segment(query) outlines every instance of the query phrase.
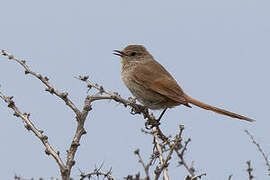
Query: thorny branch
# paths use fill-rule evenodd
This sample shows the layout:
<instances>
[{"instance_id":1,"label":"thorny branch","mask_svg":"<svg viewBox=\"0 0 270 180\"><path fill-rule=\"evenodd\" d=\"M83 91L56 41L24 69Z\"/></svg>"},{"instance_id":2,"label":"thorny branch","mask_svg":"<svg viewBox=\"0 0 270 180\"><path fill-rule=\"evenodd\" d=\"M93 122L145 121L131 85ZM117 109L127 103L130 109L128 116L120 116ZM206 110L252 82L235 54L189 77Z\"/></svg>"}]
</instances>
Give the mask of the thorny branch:
<instances>
[{"instance_id":1,"label":"thorny branch","mask_svg":"<svg viewBox=\"0 0 270 180\"><path fill-rule=\"evenodd\" d=\"M93 171L93 172L85 174L86 173L81 172L80 176L80 180L82 180L86 179L86 178L90 180L91 178L94 179L95 179L96 176L98 180L100 178L98 177L103 177L103 180L105 179L110 180L115 180L117 179L113 177L112 174L112 168L110 168L107 172L103 172L101 171L102 167L102 164L99 168L95 168Z\"/></svg>"},{"instance_id":2,"label":"thorny branch","mask_svg":"<svg viewBox=\"0 0 270 180\"><path fill-rule=\"evenodd\" d=\"M250 138L252 142L252 143L256 145L259 151L262 155L265 161L266 165L268 169L269 174L267 175L270 176L270 165L268 159L266 155L263 151L263 150L260 145L260 144L256 142L253 135L247 130L245 130L245 132Z\"/></svg>"},{"instance_id":3,"label":"thorny branch","mask_svg":"<svg viewBox=\"0 0 270 180\"><path fill-rule=\"evenodd\" d=\"M163 153L163 151L160 143L158 139L159 139L158 136L158 132L156 128L157 127L153 127L153 133L152 131L154 138L154 143L157 150L159 154L159 159L161 164L161 168L157 168L155 172L156 176L155 175L155 180L158 180L161 173L163 170L163 176L164 180L169 180L168 171L167 166L168 168L168 162L171 157L173 149L173 148L171 149L169 154L167 158L165 159L167 160L164 160Z\"/></svg>"},{"instance_id":4,"label":"thorny branch","mask_svg":"<svg viewBox=\"0 0 270 180\"><path fill-rule=\"evenodd\" d=\"M149 169L153 162L156 158L155 154L154 156L153 154L152 157L151 157L149 162L145 165L145 164L140 154L139 148L138 150L137 148L134 152L134 154L138 156L139 160L139 163L141 163L145 172L146 176L145 180L146 178L146 180L150 180Z\"/></svg>"},{"instance_id":5,"label":"thorny branch","mask_svg":"<svg viewBox=\"0 0 270 180\"><path fill-rule=\"evenodd\" d=\"M28 113L21 113L17 106L16 106L14 101L11 99L13 99L12 95L11 97L7 97L0 92L0 98L1 98L7 103L9 108L13 109L14 113L13 115L22 119L25 124L25 128L30 131L31 131L38 137L45 147L45 153L48 155L52 155L53 157L56 161L59 166L61 171L65 171L66 168L59 155L59 152L57 152L53 149L49 143L48 138L46 135L43 135L43 130L40 130L36 128L29 118L30 118L30 114Z\"/></svg>"},{"instance_id":6,"label":"thorny branch","mask_svg":"<svg viewBox=\"0 0 270 180\"><path fill-rule=\"evenodd\" d=\"M42 76L42 75L32 71L27 65L25 60L22 60L18 59L11 54L5 50L2 50L2 55L8 57L8 59L12 60L20 64L25 70L25 74L30 74L37 78L47 87L45 90L52 94L54 94L63 100L66 104L68 106L74 111L77 116L80 116L80 112L73 103L68 97L68 93L66 92L61 92L55 89L52 84L49 83L49 78L46 76Z\"/></svg>"},{"instance_id":7,"label":"thorny branch","mask_svg":"<svg viewBox=\"0 0 270 180\"><path fill-rule=\"evenodd\" d=\"M33 131L36 136L40 139L46 148L46 153L50 155L51 154L57 162L60 168L61 175L64 180L69 180L70 178L71 168L74 166L75 162L74 158L79 145L80 140L83 134L87 134L84 128L84 123L89 111L91 110L91 100L88 96L85 98L84 107L81 113L74 104L68 97L68 92L61 92L55 89L52 84L49 83L49 78L45 76L45 77L31 70L27 65L25 60L21 60L16 58L11 54L5 50L2 50L2 55L8 57L8 59L12 60L20 64L24 69L26 74L30 74L39 79L46 87L46 91L52 94L54 94L65 102L67 106L73 110L76 115L77 123L77 128L72 142L69 149L67 151L67 157L66 164L63 163L59 155L59 152L55 152L48 142L48 137L41 134L44 132L36 129L34 125L29 119L30 114L25 113L23 114L19 111L11 97L5 97L1 92L1 98L9 105L7 106L14 110L14 115L22 118L26 124L26 129Z\"/></svg>"},{"instance_id":8,"label":"thorny branch","mask_svg":"<svg viewBox=\"0 0 270 180\"><path fill-rule=\"evenodd\" d=\"M16 180L35 180L32 178L26 178L28 179L24 178L23 178L19 176L15 175L14 178ZM42 180L41 178L40 180Z\"/></svg>"},{"instance_id":9,"label":"thorny branch","mask_svg":"<svg viewBox=\"0 0 270 180\"><path fill-rule=\"evenodd\" d=\"M155 141L156 137L153 130L152 131L142 130L145 134L152 135L154 139L154 150L150 157L150 161L148 162L146 166L144 162L143 162L141 156L140 158L139 149L135 150L135 154L139 157L139 161L142 165L144 169L146 176L144 179L150 180L150 177L146 175L150 174L149 170L149 166L152 166L155 159L159 158L161 163L160 162L160 166L157 166L154 171L155 175L154 179L159 179L160 175L166 169L169 167L169 162L172 158L173 152L176 152L176 154L179 159L179 164L182 165L184 164L184 168L188 171L189 175L184 179L189 180L195 180L202 177L202 176L206 176L206 173L198 174L200 175L195 175L195 170L193 166L189 167L184 159L184 153L187 149L187 145L190 140L185 141L183 145L182 142L182 134L184 129L184 125L180 125L179 128L179 132L174 138L170 137L167 137L168 141L164 142ZM160 151L162 154L162 156L160 156ZM137 178L134 178L130 180L133 180Z\"/></svg>"}]
</instances>

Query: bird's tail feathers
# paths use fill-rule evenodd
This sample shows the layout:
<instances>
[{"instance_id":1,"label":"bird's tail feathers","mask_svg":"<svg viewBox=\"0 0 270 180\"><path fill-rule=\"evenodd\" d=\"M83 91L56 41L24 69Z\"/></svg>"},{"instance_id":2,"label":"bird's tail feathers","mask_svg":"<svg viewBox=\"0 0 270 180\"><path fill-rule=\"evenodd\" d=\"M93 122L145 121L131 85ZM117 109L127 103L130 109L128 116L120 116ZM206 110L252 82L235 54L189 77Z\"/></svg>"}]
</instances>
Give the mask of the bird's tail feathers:
<instances>
[{"instance_id":1,"label":"bird's tail feathers","mask_svg":"<svg viewBox=\"0 0 270 180\"><path fill-rule=\"evenodd\" d=\"M189 96L185 94L184 93L184 97L188 102L189 103L190 103L197 106L202 108L208 110L215 112L219 114L226 115L231 117L240 119L245 120L250 122L254 121L253 119L237 114L223 109L212 106L204 103L192 98Z\"/></svg>"}]
</instances>

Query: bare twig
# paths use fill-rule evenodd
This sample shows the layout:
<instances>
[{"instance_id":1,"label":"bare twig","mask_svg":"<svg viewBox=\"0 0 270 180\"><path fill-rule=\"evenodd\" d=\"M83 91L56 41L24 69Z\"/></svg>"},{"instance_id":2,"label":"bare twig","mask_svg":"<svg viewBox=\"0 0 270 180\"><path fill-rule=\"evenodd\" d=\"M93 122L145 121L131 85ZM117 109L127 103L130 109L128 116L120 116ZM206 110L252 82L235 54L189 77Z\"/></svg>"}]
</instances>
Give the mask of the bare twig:
<instances>
[{"instance_id":1,"label":"bare twig","mask_svg":"<svg viewBox=\"0 0 270 180\"><path fill-rule=\"evenodd\" d=\"M70 174L71 168L74 166L75 162L74 158L77 151L78 147L80 144L80 140L82 136L82 135L86 134L86 132L84 128L85 121L89 111L91 110L91 99L88 95L85 99L84 106L82 112L81 114L80 112L80 117L78 118L76 131L73 139L69 149L67 152L67 157L66 166L69 171L69 175Z\"/></svg>"},{"instance_id":2,"label":"bare twig","mask_svg":"<svg viewBox=\"0 0 270 180\"><path fill-rule=\"evenodd\" d=\"M262 155L265 161L266 165L268 169L269 174L267 175L270 176L270 165L267 157L263 151L263 150L260 145L260 144L256 142L253 135L247 130L245 130L246 134L249 136L252 141L252 143L256 145L259 151Z\"/></svg>"},{"instance_id":3,"label":"bare twig","mask_svg":"<svg viewBox=\"0 0 270 180\"><path fill-rule=\"evenodd\" d=\"M43 130L41 130L37 129L30 119L29 120L30 114L28 113L21 113L17 106L16 106L14 101L13 100L12 101L13 97L7 97L0 92L0 98L1 98L7 103L9 108L11 108L14 112L14 116L19 117L22 119L25 124L25 128L28 130L33 132L40 140L45 147L45 153L48 155L52 155L53 157L56 161L59 166L61 173L66 171L66 168L59 155L59 152L56 152L51 146L48 141L48 137L45 135L43 135Z\"/></svg>"},{"instance_id":4,"label":"bare twig","mask_svg":"<svg viewBox=\"0 0 270 180\"><path fill-rule=\"evenodd\" d=\"M247 169L249 180L251 180L255 177L252 175L253 168L251 168L251 161L247 161L246 164L247 162L248 168Z\"/></svg>"},{"instance_id":5,"label":"bare twig","mask_svg":"<svg viewBox=\"0 0 270 180\"><path fill-rule=\"evenodd\" d=\"M47 87L45 90L52 94L54 94L63 100L66 104L69 107L74 111L77 116L80 116L80 112L73 103L68 97L68 93L64 92L61 92L55 89L49 82L49 78L45 76L44 78L42 75L32 71L27 65L25 60L21 60L16 58L11 54L5 50L2 50L2 55L7 56L9 59L14 61L20 64L25 70L25 74L30 74L37 78Z\"/></svg>"},{"instance_id":6,"label":"bare twig","mask_svg":"<svg viewBox=\"0 0 270 180\"><path fill-rule=\"evenodd\" d=\"M15 175L14 178L16 180L35 180L32 178L23 178L17 175ZM42 180L42 179L41 178L41 180Z\"/></svg>"},{"instance_id":7,"label":"bare twig","mask_svg":"<svg viewBox=\"0 0 270 180\"><path fill-rule=\"evenodd\" d=\"M159 177L161 172L163 171L163 176L164 180L169 180L168 172L167 167L168 167L168 163L164 160L163 153L163 149L162 151L161 145L158 139L159 139L158 136L158 132L156 127L153 127L154 142L157 149L159 153L159 157L161 165L161 166L162 167L157 170L156 168L155 175L156 173L155 180L158 180ZM170 155L172 153L171 151Z\"/></svg>"},{"instance_id":8,"label":"bare twig","mask_svg":"<svg viewBox=\"0 0 270 180\"><path fill-rule=\"evenodd\" d=\"M200 179L203 177L201 176L206 176L206 173L204 173L191 177L188 176L186 179L187 180L197 180L199 178Z\"/></svg>"},{"instance_id":9,"label":"bare twig","mask_svg":"<svg viewBox=\"0 0 270 180\"><path fill-rule=\"evenodd\" d=\"M142 157L141 157L139 149L136 149L134 152L134 154L138 156L139 160L139 163L141 163L144 169L146 176L145 180L150 180L149 169L155 159L155 157L151 157L149 162L145 165L145 163L143 161Z\"/></svg>"},{"instance_id":10,"label":"bare twig","mask_svg":"<svg viewBox=\"0 0 270 180\"><path fill-rule=\"evenodd\" d=\"M111 180L115 180L117 179L113 177L112 174L112 168L110 168L107 172L103 172L101 171L102 165L98 168L96 168L92 171L94 172L88 173L86 174L81 172L80 176L80 180L83 180L87 178L90 180L91 179L95 179L96 176L99 180L99 177L103 177L103 179Z\"/></svg>"},{"instance_id":11,"label":"bare twig","mask_svg":"<svg viewBox=\"0 0 270 180\"><path fill-rule=\"evenodd\" d=\"M180 160L180 165L183 165L187 170L192 177L196 176L195 175L195 169L193 167L189 167L185 161L184 158L184 153L187 149L187 147L188 143L192 140L190 139L187 140L187 142L186 140L183 148L181 152L178 151L180 150L175 149L175 151L177 155Z\"/></svg>"},{"instance_id":12,"label":"bare twig","mask_svg":"<svg viewBox=\"0 0 270 180\"><path fill-rule=\"evenodd\" d=\"M184 166L187 171L188 171L191 176L192 177L188 176L185 178L188 180L196 180L197 178L201 178L202 176L206 176L206 173L203 173L199 175L195 175L195 170L193 166L193 165L190 166L190 168L184 158L185 153L187 150L187 146L191 141L190 137L187 141L185 141L183 146L182 144L182 134L184 130L184 125L180 125L179 128L179 132L174 139L175 147L174 145L174 150L179 159L180 159L179 164Z\"/></svg>"}]
</instances>

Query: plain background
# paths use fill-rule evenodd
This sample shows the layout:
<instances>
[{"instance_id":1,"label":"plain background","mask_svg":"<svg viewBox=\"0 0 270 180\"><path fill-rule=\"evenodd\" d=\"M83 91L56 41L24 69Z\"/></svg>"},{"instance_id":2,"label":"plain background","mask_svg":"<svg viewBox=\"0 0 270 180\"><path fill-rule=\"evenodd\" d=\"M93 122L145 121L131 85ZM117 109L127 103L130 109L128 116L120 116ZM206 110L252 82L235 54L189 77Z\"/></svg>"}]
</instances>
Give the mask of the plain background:
<instances>
[{"instance_id":1,"label":"plain background","mask_svg":"<svg viewBox=\"0 0 270 180\"><path fill-rule=\"evenodd\" d=\"M31 69L49 77L52 84L59 90L68 92L71 99L81 108L87 90L84 84L73 77L79 75L89 75L91 81L101 84L108 90L119 93L125 98L132 96L120 79L120 58L112 54L113 49L121 49L130 44L143 44L153 55L175 78L187 94L202 101L254 118L256 122L250 123L223 116L195 107L191 109L182 106L168 110L162 122L162 127L167 134L173 135L177 132L179 123L185 125L184 137L193 139L186 155L188 163L193 163L197 171L208 173L203 179L226 179L233 173L232 179L248 179L246 160L251 160L256 179L267 179L267 169L261 155L244 132L245 128L251 132L268 155L270 151L269 134L269 117L270 87L269 83L270 51L270 21L269 0L231 0L147 1L138 0L134 1L119 0L111 1L54 1L50 0L44 1L29 0L23 1L1 0L0 47L9 51L19 58L26 60ZM81 145L76 155L76 163L72 172L73 178L78 179L80 171L89 172L104 162L104 170L113 167L113 175L119 179L139 171L144 174L137 158L133 153L136 148L140 149L144 160L147 161L152 150L152 138L139 130L144 126L144 121L140 115L132 116L127 109L113 101L100 101L94 103L85 125L87 133L81 140ZM29 75L25 76L22 67L0 55L0 76L1 92L14 98L15 102L22 112L29 112L36 126L44 131L53 147L61 152L61 157L65 159L65 152L69 146L75 130L76 124L73 113L62 101L46 92L43 84ZM43 144L30 132L26 131L21 120L12 116L12 112L1 99L0 108L0 136L1 140L0 157L1 161L0 170L1 179L12 179L15 173L25 178L42 178L59 177L58 167L53 158L45 155ZM169 172L171 179L182 179L188 174L183 167L177 167L177 160L175 156ZM93 89L89 94L96 94ZM161 112L155 111L156 116Z\"/></svg>"}]
</instances>

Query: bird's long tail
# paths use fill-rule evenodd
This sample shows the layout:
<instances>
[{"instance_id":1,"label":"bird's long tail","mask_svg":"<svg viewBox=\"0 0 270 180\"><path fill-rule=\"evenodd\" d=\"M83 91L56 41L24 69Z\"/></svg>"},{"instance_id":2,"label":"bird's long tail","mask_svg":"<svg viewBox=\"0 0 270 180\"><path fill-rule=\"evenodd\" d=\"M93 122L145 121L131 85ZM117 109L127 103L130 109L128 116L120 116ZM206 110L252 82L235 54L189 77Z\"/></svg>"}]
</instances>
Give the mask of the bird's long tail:
<instances>
[{"instance_id":1,"label":"bird's long tail","mask_svg":"<svg viewBox=\"0 0 270 180\"><path fill-rule=\"evenodd\" d=\"M212 106L204 103L192 98L189 96L185 94L184 93L184 97L188 102L189 103L190 103L197 106L202 108L208 110L224 115L230 116L231 117L240 119L249 121L250 122L255 121L252 119L247 117L231 112L228 111L223 109Z\"/></svg>"}]
</instances>

